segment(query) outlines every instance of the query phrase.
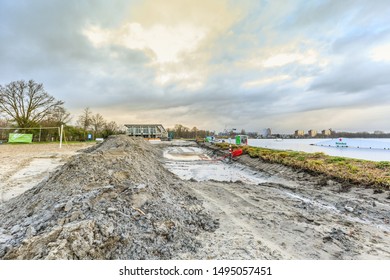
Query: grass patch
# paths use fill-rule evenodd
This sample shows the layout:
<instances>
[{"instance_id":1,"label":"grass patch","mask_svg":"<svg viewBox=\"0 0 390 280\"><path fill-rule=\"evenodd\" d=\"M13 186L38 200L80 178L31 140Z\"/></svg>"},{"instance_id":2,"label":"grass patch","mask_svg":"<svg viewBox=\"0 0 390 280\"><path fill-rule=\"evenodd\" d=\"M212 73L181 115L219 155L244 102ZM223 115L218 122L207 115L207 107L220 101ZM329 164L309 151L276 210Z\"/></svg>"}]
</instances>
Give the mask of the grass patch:
<instances>
[{"instance_id":1,"label":"grass patch","mask_svg":"<svg viewBox=\"0 0 390 280\"><path fill-rule=\"evenodd\" d=\"M390 170L390 162L386 161L381 161L377 163L376 166L378 168L384 170Z\"/></svg>"},{"instance_id":2,"label":"grass patch","mask_svg":"<svg viewBox=\"0 0 390 280\"><path fill-rule=\"evenodd\" d=\"M332 157L334 156L330 157L327 159L328 164L329 163L334 163L345 162L346 160L346 158L340 157Z\"/></svg>"},{"instance_id":3,"label":"grass patch","mask_svg":"<svg viewBox=\"0 0 390 280\"><path fill-rule=\"evenodd\" d=\"M390 189L390 162L386 161L376 162L358 159L354 159L341 157L329 156L322 153L309 153L294 151L288 151L274 150L258 147L243 146L242 148L244 152L253 158L260 158L265 161L273 163L278 163L304 170L324 174L339 180L344 181L352 182L358 185L379 187L381 188ZM222 149L229 149L229 143L219 143L215 144ZM233 148L237 148L237 145L232 145Z\"/></svg>"}]
</instances>

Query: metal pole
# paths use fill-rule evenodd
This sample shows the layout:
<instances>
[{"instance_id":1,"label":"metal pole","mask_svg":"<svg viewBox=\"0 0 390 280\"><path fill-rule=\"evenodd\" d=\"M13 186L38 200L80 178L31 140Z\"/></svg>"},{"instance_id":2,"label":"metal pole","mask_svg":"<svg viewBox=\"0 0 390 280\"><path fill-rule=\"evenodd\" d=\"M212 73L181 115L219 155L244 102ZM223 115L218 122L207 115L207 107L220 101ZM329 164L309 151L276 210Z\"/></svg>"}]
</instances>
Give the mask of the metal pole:
<instances>
[{"instance_id":1,"label":"metal pole","mask_svg":"<svg viewBox=\"0 0 390 280\"><path fill-rule=\"evenodd\" d=\"M63 129L63 125L62 123L60 130L60 148L62 148L62 139Z\"/></svg>"},{"instance_id":2,"label":"metal pole","mask_svg":"<svg viewBox=\"0 0 390 280\"><path fill-rule=\"evenodd\" d=\"M39 130L40 128L39 135L39 142L41 142L41 125L40 127Z\"/></svg>"}]
</instances>

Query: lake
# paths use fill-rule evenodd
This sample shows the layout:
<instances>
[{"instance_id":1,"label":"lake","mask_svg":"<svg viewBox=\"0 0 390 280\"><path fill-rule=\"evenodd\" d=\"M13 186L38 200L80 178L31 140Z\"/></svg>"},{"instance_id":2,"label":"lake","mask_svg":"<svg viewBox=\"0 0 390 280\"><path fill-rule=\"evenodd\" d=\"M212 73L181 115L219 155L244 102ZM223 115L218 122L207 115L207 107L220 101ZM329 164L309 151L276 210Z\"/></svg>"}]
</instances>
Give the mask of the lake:
<instances>
[{"instance_id":1,"label":"lake","mask_svg":"<svg viewBox=\"0 0 390 280\"><path fill-rule=\"evenodd\" d=\"M331 139L248 139L248 145L256 147L262 147L271 149L300 151L312 153L317 152L322 152L328 155L360 159L376 161L390 161L390 149L383 149L375 148L371 149L367 148L339 147L318 146L314 145ZM390 147L390 139L387 138L383 139L373 139L353 139L354 141L358 140L362 143L381 143L385 148ZM378 145L379 148L382 145Z\"/></svg>"}]
</instances>

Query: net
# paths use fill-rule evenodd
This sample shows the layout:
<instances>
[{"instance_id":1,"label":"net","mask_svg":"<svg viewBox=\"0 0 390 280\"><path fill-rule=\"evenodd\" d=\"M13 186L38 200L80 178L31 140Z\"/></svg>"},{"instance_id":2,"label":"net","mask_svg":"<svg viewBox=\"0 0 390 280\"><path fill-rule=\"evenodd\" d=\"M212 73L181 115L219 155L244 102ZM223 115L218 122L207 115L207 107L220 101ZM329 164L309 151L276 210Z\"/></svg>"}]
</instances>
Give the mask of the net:
<instances>
[{"instance_id":1,"label":"net","mask_svg":"<svg viewBox=\"0 0 390 280\"><path fill-rule=\"evenodd\" d=\"M49 142L60 141L60 127L42 127L24 128L4 127L0 127L0 141L4 143L9 141L9 139L14 139L14 135L22 134L27 135L31 135L31 142Z\"/></svg>"}]
</instances>

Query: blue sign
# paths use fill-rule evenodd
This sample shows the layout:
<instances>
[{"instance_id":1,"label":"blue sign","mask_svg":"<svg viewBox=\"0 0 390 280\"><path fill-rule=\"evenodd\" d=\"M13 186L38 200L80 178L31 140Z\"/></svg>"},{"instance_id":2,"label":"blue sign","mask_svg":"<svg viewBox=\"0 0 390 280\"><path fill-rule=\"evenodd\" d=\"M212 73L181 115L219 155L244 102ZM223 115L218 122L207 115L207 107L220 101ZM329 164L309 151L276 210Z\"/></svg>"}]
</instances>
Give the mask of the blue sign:
<instances>
[{"instance_id":1,"label":"blue sign","mask_svg":"<svg viewBox=\"0 0 390 280\"><path fill-rule=\"evenodd\" d=\"M88 134L88 140L91 140L92 138L92 134Z\"/></svg>"}]
</instances>

